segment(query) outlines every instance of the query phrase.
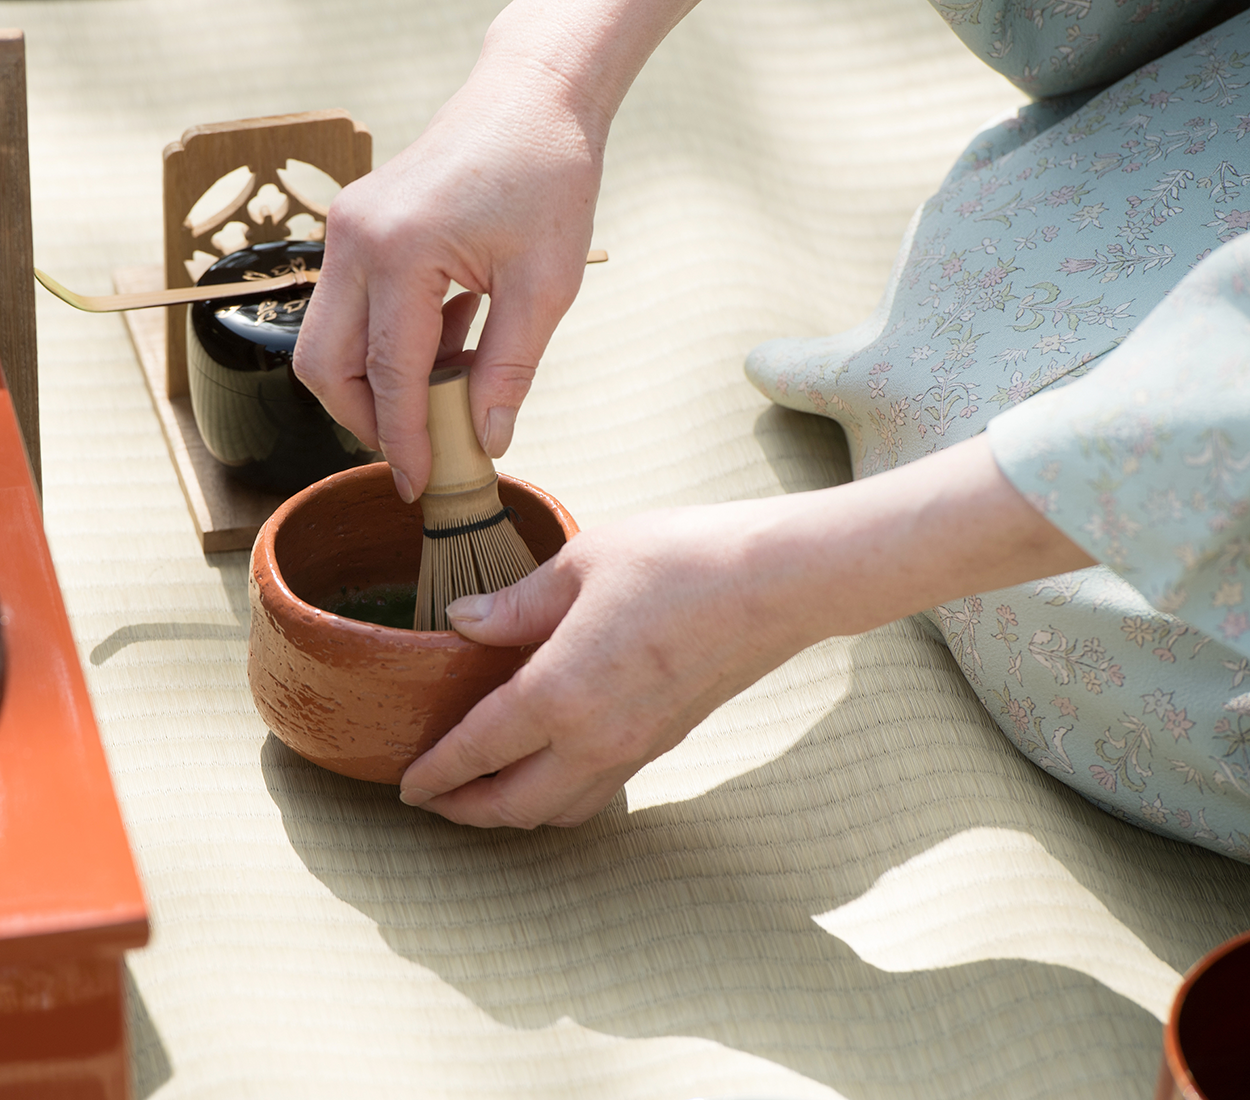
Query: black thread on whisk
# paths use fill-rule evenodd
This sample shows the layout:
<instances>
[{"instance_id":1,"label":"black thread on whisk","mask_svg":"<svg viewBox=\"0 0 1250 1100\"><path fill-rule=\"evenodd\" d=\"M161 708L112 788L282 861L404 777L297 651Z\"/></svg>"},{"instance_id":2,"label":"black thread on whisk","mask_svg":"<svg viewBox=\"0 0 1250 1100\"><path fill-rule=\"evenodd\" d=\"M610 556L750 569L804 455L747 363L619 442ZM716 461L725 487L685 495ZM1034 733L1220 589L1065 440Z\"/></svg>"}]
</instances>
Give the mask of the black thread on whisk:
<instances>
[{"instance_id":1,"label":"black thread on whisk","mask_svg":"<svg viewBox=\"0 0 1250 1100\"><path fill-rule=\"evenodd\" d=\"M481 520L452 527L439 529L431 529L423 525L423 534L429 539L443 539L456 537L491 528L501 523L506 519L510 519L514 522L519 518L515 509L510 506L504 506L500 512L493 516Z\"/></svg>"}]
</instances>

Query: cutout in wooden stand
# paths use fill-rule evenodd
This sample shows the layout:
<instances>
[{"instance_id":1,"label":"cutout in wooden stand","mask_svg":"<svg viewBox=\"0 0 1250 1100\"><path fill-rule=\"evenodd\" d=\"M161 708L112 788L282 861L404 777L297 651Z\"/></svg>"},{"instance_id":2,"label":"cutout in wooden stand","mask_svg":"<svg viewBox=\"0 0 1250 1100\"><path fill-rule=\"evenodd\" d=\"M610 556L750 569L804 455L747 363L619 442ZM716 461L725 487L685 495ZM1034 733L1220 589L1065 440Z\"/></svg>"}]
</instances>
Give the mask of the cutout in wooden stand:
<instances>
[{"instance_id":1,"label":"cutout in wooden stand","mask_svg":"<svg viewBox=\"0 0 1250 1100\"><path fill-rule=\"evenodd\" d=\"M202 272L240 241L245 245L288 239L321 239L333 190L371 171L371 134L344 111L332 110L192 127L164 151L165 268L125 268L114 273L115 288L122 293L191 286ZM191 407L187 367L185 305L163 310L136 310L124 316L204 551L250 548L261 525L285 497L241 484L209 452L199 434Z\"/></svg>"}]
</instances>

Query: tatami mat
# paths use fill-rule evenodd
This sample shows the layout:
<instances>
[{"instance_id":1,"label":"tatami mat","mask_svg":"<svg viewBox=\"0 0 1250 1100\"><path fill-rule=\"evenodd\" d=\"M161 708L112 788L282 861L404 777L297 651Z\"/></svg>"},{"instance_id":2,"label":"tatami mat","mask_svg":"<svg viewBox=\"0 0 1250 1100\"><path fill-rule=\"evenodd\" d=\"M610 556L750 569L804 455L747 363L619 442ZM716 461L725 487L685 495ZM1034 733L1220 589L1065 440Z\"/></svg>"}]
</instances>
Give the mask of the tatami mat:
<instances>
[{"instance_id":1,"label":"tatami mat","mask_svg":"<svg viewBox=\"0 0 1250 1100\"><path fill-rule=\"evenodd\" d=\"M1250 869L1134 830L1099 813L1020 758L985 717L944 651L914 622L808 651L711 716L677 751L647 767L605 813L579 830L482 834L401 807L393 790L349 781L307 765L267 734L246 685L246 555L202 555L120 319L77 314L42 295L39 318L47 526L153 917L152 945L130 957L137 1095L142 1098L475 1098L935 1100L1146 1097L1157 1069L1161 1012L1181 969L1250 922ZM1022 99L968 54L923 0L706 0L654 57L616 121L594 242L613 259L587 272L581 296L554 340L502 468L550 489L586 527L648 507L804 490L846 475L837 432L826 422L769 407L742 377L743 355L762 338L846 329L872 309L906 222L980 122ZM114 267L160 261L160 151L192 123L341 106L372 128L378 163L401 148L466 74L497 2L472 0L46 0L0 3L0 22L27 31L36 263L79 291L108 292Z\"/></svg>"}]
</instances>

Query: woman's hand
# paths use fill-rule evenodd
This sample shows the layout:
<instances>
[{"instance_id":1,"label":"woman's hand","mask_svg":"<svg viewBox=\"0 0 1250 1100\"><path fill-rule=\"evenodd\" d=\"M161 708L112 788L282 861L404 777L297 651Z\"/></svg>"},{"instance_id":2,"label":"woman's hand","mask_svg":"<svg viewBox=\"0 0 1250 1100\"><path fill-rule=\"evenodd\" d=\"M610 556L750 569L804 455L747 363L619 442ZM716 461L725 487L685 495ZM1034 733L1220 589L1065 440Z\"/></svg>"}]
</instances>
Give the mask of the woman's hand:
<instances>
[{"instance_id":1,"label":"woman's hand","mask_svg":"<svg viewBox=\"0 0 1250 1100\"><path fill-rule=\"evenodd\" d=\"M400 797L459 822L480 825L579 824L604 806L636 770L678 742L713 709L803 648L825 637L857 633L958 597L1092 565L1093 560L1034 510L1000 473L983 435L896 470L834 489L759 500L653 513L579 535L537 571L509 589L453 602L448 612L458 632L489 645L545 642L511 680L481 701L457 727L410 766L403 778Z\"/></svg>"},{"instance_id":2,"label":"woman's hand","mask_svg":"<svg viewBox=\"0 0 1250 1100\"><path fill-rule=\"evenodd\" d=\"M442 302L453 282L477 294L490 294L490 309L471 373L470 396L474 426L486 452L498 458L510 443L513 422L549 338L578 291L588 249L601 168L601 146L552 87L552 74L501 63L479 66L470 82L441 109L419 141L382 167L344 189L330 209L323 270L303 325L294 370L335 419L389 460L400 495L410 502L425 487L430 449L425 432L427 381L440 339Z\"/></svg>"},{"instance_id":3,"label":"woman's hand","mask_svg":"<svg viewBox=\"0 0 1250 1100\"><path fill-rule=\"evenodd\" d=\"M578 535L553 559L518 584L491 595L462 598L448 607L452 624L462 635L487 644L512 645L547 640L513 678L476 706L463 722L407 770L400 797L460 822L482 825L578 824L602 808L638 768L673 746L711 711L802 647L787 629L768 629L777 619L760 598L764 586L753 586L742 528L752 504L664 511Z\"/></svg>"},{"instance_id":4,"label":"woman's hand","mask_svg":"<svg viewBox=\"0 0 1250 1100\"><path fill-rule=\"evenodd\" d=\"M589 245L608 129L618 105L644 61L696 0L514 0L491 25L478 63L460 91L441 108L417 142L376 171L345 188L330 207L323 266L295 352L295 372L337 421L388 458L400 496L411 502L423 489L428 475L427 380L440 338L440 310L452 282L491 300L470 378L470 403L474 427L485 452L498 459L510 443L515 417L551 335L579 289Z\"/></svg>"}]
</instances>

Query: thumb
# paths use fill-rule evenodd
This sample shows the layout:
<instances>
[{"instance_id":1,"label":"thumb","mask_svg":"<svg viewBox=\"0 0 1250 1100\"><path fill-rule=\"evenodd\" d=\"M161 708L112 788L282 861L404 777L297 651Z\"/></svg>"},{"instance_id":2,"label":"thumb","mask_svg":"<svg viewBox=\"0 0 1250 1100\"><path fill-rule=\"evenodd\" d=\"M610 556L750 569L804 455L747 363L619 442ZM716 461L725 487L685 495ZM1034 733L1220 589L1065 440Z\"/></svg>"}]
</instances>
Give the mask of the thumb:
<instances>
[{"instance_id":1,"label":"thumb","mask_svg":"<svg viewBox=\"0 0 1250 1100\"><path fill-rule=\"evenodd\" d=\"M492 593L465 596L453 601L446 610L452 628L470 640L497 646L515 646L545 641L551 635L573 605L580 589L580 583L570 570L556 568L556 559L552 559L517 583Z\"/></svg>"}]
</instances>

